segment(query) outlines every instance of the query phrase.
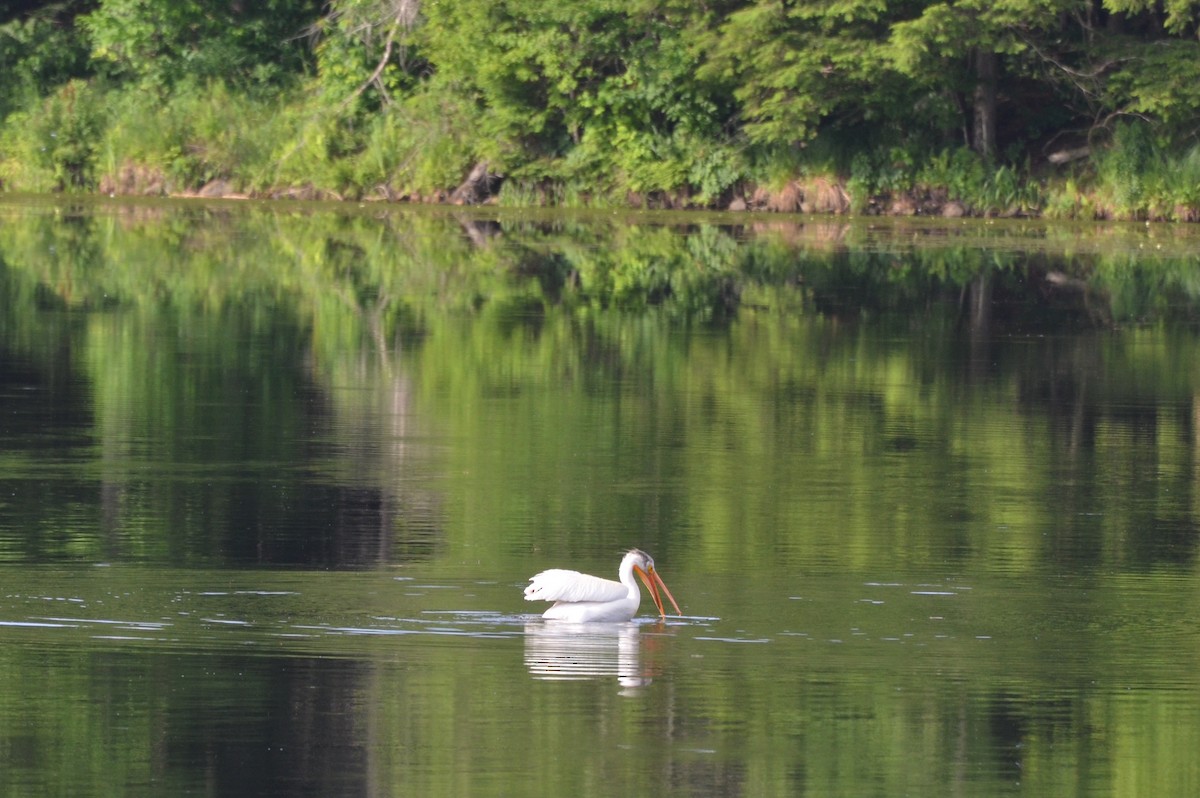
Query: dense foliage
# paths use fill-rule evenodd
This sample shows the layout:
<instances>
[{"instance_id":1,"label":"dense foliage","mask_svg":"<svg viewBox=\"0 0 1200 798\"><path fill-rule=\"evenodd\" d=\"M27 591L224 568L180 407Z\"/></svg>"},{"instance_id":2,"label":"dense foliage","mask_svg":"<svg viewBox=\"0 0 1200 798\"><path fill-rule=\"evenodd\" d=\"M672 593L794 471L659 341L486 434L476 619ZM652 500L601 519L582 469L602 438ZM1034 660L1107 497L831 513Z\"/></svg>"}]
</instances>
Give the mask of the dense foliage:
<instances>
[{"instance_id":1,"label":"dense foliage","mask_svg":"<svg viewBox=\"0 0 1200 798\"><path fill-rule=\"evenodd\" d=\"M169 0L63 0L0 3L0 183L13 190L97 189L112 193L242 192L266 195L478 200L499 190L501 201L828 210L1032 212L1081 217L1200 218L1200 3L1195 0L835 0L578 0L363 0L182 3Z\"/></svg>"}]
</instances>

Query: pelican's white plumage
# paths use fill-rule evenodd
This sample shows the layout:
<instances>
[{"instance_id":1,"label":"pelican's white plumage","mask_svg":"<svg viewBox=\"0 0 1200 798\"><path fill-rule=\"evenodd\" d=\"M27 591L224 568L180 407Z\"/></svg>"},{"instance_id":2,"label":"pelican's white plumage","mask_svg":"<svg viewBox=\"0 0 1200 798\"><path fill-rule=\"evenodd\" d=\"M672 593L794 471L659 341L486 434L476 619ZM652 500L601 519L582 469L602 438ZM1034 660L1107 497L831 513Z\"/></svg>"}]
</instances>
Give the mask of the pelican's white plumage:
<instances>
[{"instance_id":1,"label":"pelican's white plumage","mask_svg":"<svg viewBox=\"0 0 1200 798\"><path fill-rule=\"evenodd\" d=\"M524 590L525 599L531 601L540 600L556 602L542 614L545 619L565 620L575 622L620 622L629 620L636 614L640 604L640 589L634 577L638 575L646 585L661 616L666 617L658 588L666 594L678 614L679 608L669 590L655 570L654 561L647 553L632 548L624 557L619 568L619 582L570 570L554 569L543 571L530 578L530 583Z\"/></svg>"}]
</instances>

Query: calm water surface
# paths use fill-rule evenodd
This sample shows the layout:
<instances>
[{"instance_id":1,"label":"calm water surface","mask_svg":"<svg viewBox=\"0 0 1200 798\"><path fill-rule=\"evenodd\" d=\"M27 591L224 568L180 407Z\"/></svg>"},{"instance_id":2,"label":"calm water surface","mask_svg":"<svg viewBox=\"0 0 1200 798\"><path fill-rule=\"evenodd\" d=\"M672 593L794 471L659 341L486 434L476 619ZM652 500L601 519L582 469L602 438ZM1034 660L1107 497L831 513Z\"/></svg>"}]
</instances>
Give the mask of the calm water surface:
<instances>
[{"instance_id":1,"label":"calm water surface","mask_svg":"<svg viewBox=\"0 0 1200 798\"><path fill-rule=\"evenodd\" d=\"M717 217L569 216L250 204L63 203L0 196L0 795L1193 795L1200 791L1200 538L1196 241L1189 230L978 223L939 225ZM686 615L661 621L645 610L633 623L582 627L542 622L520 589L535 570L565 566L613 577L623 549L649 549Z\"/></svg>"}]
</instances>

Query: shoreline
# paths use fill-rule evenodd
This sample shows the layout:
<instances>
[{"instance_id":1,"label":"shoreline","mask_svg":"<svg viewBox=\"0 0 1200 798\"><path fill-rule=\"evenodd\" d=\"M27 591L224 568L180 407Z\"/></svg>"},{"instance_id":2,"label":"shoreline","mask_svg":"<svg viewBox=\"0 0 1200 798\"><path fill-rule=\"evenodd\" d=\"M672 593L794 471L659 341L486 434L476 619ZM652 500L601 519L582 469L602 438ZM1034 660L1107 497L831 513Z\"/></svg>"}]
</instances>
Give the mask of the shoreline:
<instances>
[{"instance_id":1,"label":"shoreline","mask_svg":"<svg viewBox=\"0 0 1200 798\"><path fill-rule=\"evenodd\" d=\"M486 207L737 213L756 215L797 214L833 217L866 217L968 219L1040 219L1056 221L1095 221L1200 223L1200 204L1155 204L1148 201L1133 207L1120 207L1099 183L1060 175L1049 178L1012 179L1004 201L958 197L947 186L921 184L909 188L868 192L853 179L828 174L790 180L776 190L745 180L714 201L704 204L685 191L636 193L627 191L622 197L599 189L594 193L575 190L565 202L566 184L548 180L533 187L519 186L506 198L508 179L487 170L486 163L477 164L459 186L423 192L399 190L388 184L375 185L374 190L338 192L309 182L298 185L246 190L237 176L213 178L199 187L179 189L163 169L129 163L95 181L95 190L57 190L37 193L117 197L377 203L461 207ZM0 182L0 192L21 194L26 191Z\"/></svg>"},{"instance_id":2,"label":"shoreline","mask_svg":"<svg viewBox=\"0 0 1200 798\"><path fill-rule=\"evenodd\" d=\"M1110 212L1082 191L1076 194L1074 212L1047 213L1047 209L1015 204L1004 207L976 207L967 201L951 197L948 189L938 187L875 193L866 197L863 207L855 207L845 180L793 181L777 192L753 185L719 203L706 205L690 202L686 197L657 195L626 195L624 203L603 202L574 204L539 201L527 203L504 203L500 191L467 199L456 189L423 194L381 190L373 194L350 196L312 185L296 186L250 191L238 190L230 179L218 178L194 190L116 190L102 179L99 190L85 193L113 197L126 197L321 202L349 202L457 207L483 207L587 209L615 209L633 211L664 211L710 213L732 212L756 215L797 214L823 216L967 219L1046 219L1050 220L1191 223L1200 222L1200 208L1177 206L1168 213L1138 213L1127 215ZM544 197L554 194L550 187L539 193Z\"/></svg>"}]
</instances>

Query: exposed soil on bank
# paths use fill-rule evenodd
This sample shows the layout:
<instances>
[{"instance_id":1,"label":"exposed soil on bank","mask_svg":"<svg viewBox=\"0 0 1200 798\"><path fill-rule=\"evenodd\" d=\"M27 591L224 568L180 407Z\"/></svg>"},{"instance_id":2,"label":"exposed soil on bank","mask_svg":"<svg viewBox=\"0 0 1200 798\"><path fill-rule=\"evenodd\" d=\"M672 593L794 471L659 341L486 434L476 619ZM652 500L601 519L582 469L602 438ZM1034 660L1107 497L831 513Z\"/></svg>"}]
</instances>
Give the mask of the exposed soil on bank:
<instances>
[{"instance_id":1,"label":"exposed soil on bank","mask_svg":"<svg viewBox=\"0 0 1200 798\"><path fill-rule=\"evenodd\" d=\"M846 181L830 177L818 177L791 181L778 190L754 185L741 186L716 203L702 203L683 193L626 194L625 204L632 209L663 210L723 210L743 212L940 217L1035 217L1043 215L1042 209L1021 206L977 208L964 201L951 198L947 189L934 187L873 194L856 207ZM463 205L497 205L504 178L488 171L486 163L479 163L459 187L424 194L398 191L383 184L367 194L348 196L311 185L290 186L249 192L239 189L235 181L220 177L192 190L176 188L161 169L132 164L125 165L114 175L105 175L97 186L100 193L112 196L160 196L201 198L357 201ZM1118 218L1101 204L1079 195L1061 215L1071 218L1108 219ZM1200 222L1200 208L1180 206L1139 217L1143 219ZM533 205L554 206L554 186L546 186L528 192Z\"/></svg>"}]
</instances>

